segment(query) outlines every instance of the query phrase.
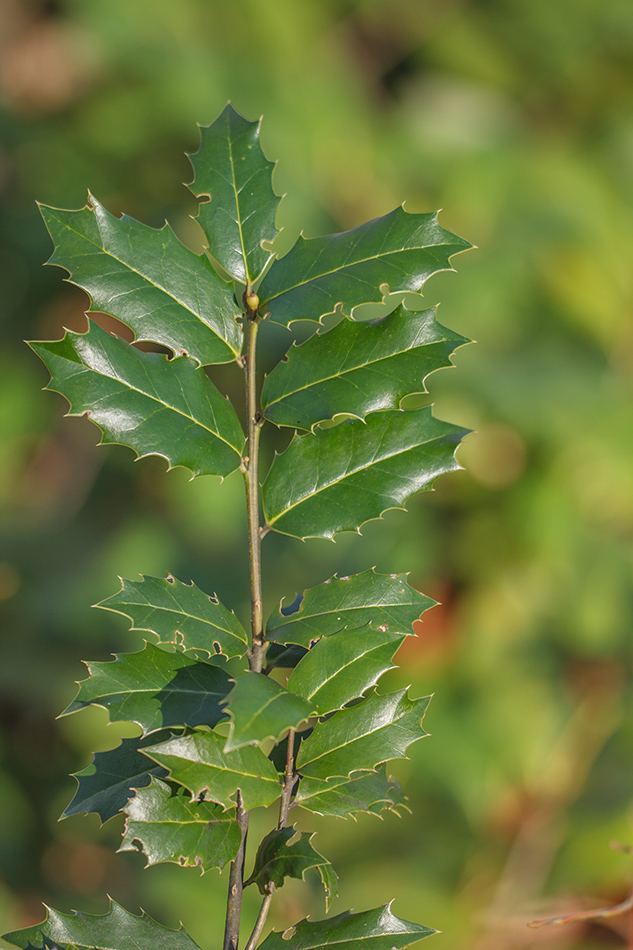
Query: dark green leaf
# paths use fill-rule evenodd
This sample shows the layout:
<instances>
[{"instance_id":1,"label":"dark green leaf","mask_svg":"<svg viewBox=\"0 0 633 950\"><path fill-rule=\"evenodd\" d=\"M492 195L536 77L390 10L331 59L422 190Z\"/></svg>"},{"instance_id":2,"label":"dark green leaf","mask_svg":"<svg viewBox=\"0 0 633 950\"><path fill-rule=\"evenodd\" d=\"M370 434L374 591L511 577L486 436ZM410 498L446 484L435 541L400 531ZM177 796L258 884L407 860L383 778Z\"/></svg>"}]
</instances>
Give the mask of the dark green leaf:
<instances>
[{"instance_id":1,"label":"dark green leaf","mask_svg":"<svg viewBox=\"0 0 633 950\"><path fill-rule=\"evenodd\" d=\"M290 728L294 728L316 712L314 704L290 692L267 676L256 672L248 672L243 676L239 677L227 699L227 710L231 717L230 731L225 747L226 752L239 748L245 745L259 743L268 738L276 740Z\"/></svg>"},{"instance_id":2,"label":"dark green leaf","mask_svg":"<svg viewBox=\"0 0 633 950\"><path fill-rule=\"evenodd\" d=\"M297 758L297 769L303 775L315 778L327 779L334 776L350 776L352 772L363 769L372 770L379 764L404 756L409 745L426 735L420 725L431 697L411 701L405 694L406 689L387 695L373 694L357 705L337 712L328 720L317 725L311 735L302 745Z\"/></svg>"},{"instance_id":3,"label":"dark green leaf","mask_svg":"<svg viewBox=\"0 0 633 950\"><path fill-rule=\"evenodd\" d=\"M258 747L248 746L226 753L222 752L226 740L215 732L203 733L198 732L191 735L173 738L167 741L144 749L146 755L169 770L169 778L181 784L197 798L204 792L205 800L221 803L226 810L235 806L234 795L237 789L241 790L245 809L269 805L282 793L276 768Z\"/></svg>"},{"instance_id":4,"label":"dark green leaf","mask_svg":"<svg viewBox=\"0 0 633 950\"><path fill-rule=\"evenodd\" d=\"M286 325L297 320L319 320L322 315L332 312L341 304L343 312L350 315L356 306L369 302L382 302L384 285L392 293L407 291L420 292L427 278L440 271L450 269L449 258L457 252L472 247L469 243L440 227L437 222L437 214L409 214L401 206L390 213L346 232L310 239L300 237L288 254L273 264L259 288L262 309L269 312L271 321Z\"/></svg>"},{"instance_id":5,"label":"dark green leaf","mask_svg":"<svg viewBox=\"0 0 633 950\"><path fill-rule=\"evenodd\" d=\"M276 424L310 429L319 422L344 413L361 418L377 410L398 409L403 398L409 394L427 392L424 383L429 374L442 367L450 366L450 354L467 339L445 329L435 321L436 309L419 312L407 310L401 306L379 322L355 322L345 318L329 332L315 334L303 344L291 348L286 359L278 364L265 380L262 392L262 403L265 417Z\"/></svg>"},{"instance_id":6,"label":"dark green leaf","mask_svg":"<svg viewBox=\"0 0 633 950\"><path fill-rule=\"evenodd\" d=\"M330 863L314 849L310 843L314 833L306 832L297 833L294 826L273 831L264 837L258 848L252 873L245 886L255 883L262 894L271 893L271 883L276 890L283 886L285 877L303 879L305 871L311 868Z\"/></svg>"},{"instance_id":7,"label":"dark green leaf","mask_svg":"<svg viewBox=\"0 0 633 950\"><path fill-rule=\"evenodd\" d=\"M149 785L152 775L163 777L167 775L167 771L159 765L153 766L140 750L145 746L156 742L156 735L148 739L134 738L123 739L119 746L109 751L95 754L91 764L74 775L78 782L78 787L74 797L64 812L62 818L85 813L97 813L100 817L102 824L118 813L132 796L133 790Z\"/></svg>"},{"instance_id":8,"label":"dark green leaf","mask_svg":"<svg viewBox=\"0 0 633 950\"><path fill-rule=\"evenodd\" d=\"M259 144L260 122L249 122L229 104L211 126L201 128L201 142L199 150L190 157L196 177L189 187L196 197L209 197L210 201L203 203L200 207L198 219L210 243L210 252L228 273L243 283L255 281L272 255L262 247L262 241L271 242L277 233L274 223L276 210L280 200L273 192L271 181L274 164L266 159Z\"/></svg>"},{"instance_id":9,"label":"dark green leaf","mask_svg":"<svg viewBox=\"0 0 633 950\"><path fill-rule=\"evenodd\" d=\"M403 508L410 496L430 488L438 475L461 468L454 458L455 449L467 431L433 418L430 406L419 410L371 413L366 422L354 419L331 428L295 437L286 451L276 456L263 486L263 503L268 528L302 539L313 537L331 538L341 531L358 531L366 521L379 518L390 508Z\"/></svg>"},{"instance_id":10,"label":"dark green leaf","mask_svg":"<svg viewBox=\"0 0 633 950\"><path fill-rule=\"evenodd\" d=\"M25 950L44 950L51 947L51 940L57 947L81 950L198 950L198 945L191 939L182 926L176 932L164 927L144 913L140 917L130 914L112 900L108 914L98 916L77 912L66 915L47 907L46 920L31 927L4 935L5 940Z\"/></svg>"},{"instance_id":11,"label":"dark green leaf","mask_svg":"<svg viewBox=\"0 0 633 950\"><path fill-rule=\"evenodd\" d=\"M231 689L231 681L227 673L219 667L186 656L180 653L168 653L149 643L138 653L117 655L115 661L103 663L97 662L86 663L90 677L80 683L77 697L63 713L70 714L94 703L108 710L111 721L124 720L136 722L146 734L166 727L207 725L214 726L227 717L220 705Z\"/></svg>"},{"instance_id":12,"label":"dark green leaf","mask_svg":"<svg viewBox=\"0 0 633 950\"><path fill-rule=\"evenodd\" d=\"M139 789L123 810L127 817L120 851L137 851L136 843L140 844L140 849L147 857L147 866L164 862L173 862L185 867L200 867L203 873L211 868L222 868L236 857L241 841L241 832L233 814L224 812L221 806L206 802L189 801L182 791L172 796L169 786L154 777L148 787Z\"/></svg>"},{"instance_id":13,"label":"dark green leaf","mask_svg":"<svg viewBox=\"0 0 633 950\"><path fill-rule=\"evenodd\" d=\"M384 766L377 771L371 771L349 779L344 777L332 778L327 781L305 777L301 779L295 799L296 803L309 810L318 814L342 818L354 817L356 813L363 811L379 815L385 808L396 812L399 807L406 807L406 800L396 779L388 777Z\"/></svg>"},{"instance_id":14,"label":"dark green leaf","mask_svg":"<svg viewBox=\"0 0 633 950\"><path fill-rule=\"evenodd\" d=\"M153 229L127 216L118 219L110 214L90 195L90 205L78 211L65 211L42 206L41 211L55 245L55 250L49 262L67 269L73 282L87 291L91 298L91 310L106 312L118 318L135 332L137 340L153 341L167 346L177 355L185 353L203 364L228 362L234 359L241 349L242 332L235 320L242 310L236 304L232 286L220 278L206 257L196 255L181 243L167 224L160 230Z\"/></svg>"},{"instance_id":15,"label":"dark green leaf","mask_svg":"<svg viewBox=\"0 0 633 950\"><path fill-rule=\"evenodd\" d=\"M70 415L88 415L103 431L103 443L119 443L133 448L140 457L153 454L164 456L172 467L183 465L196 475L211 474L226 476L239 467L244 438L235 410L207 378L202 368L186 357L179 357L169 360L162 355L142 352L92 323L88 333L78 334L68 330L61 341L32 343L32 347L49 368L52 378L47 388L62 393L70 403Z\"/></svg>"},{"instance_id":16,"label":"dark green leaf","mask_svg":"<svg viewBox=\"0 0 633 950\"><path fill-rule=\"evenodd\" d=\"M275 668L294 668L301 659L306 655L307 651L305 648L293 644L287 645L270 642L266 654L266 662L268 667Z\"/></svg>"},{"instance_id":17,"label":"dark green leaf","mask_svg":"<svg viewBox=\"0 0 633 950\"><path fill-rule=\"evenodd\" d=\"M132 621L134 630L149 631L155 634L161 643L173 643L186 649L204 650L210 655L220 652L228 657L241 656L245 653L247 645L247 635L236 616L219 602L216 597L210 597L192 583L188 585L170 576L165 579L146 576L140 581L122 580L122 589L96 606L122 614Z\"/></svg>"},{"instance_id":18,"label":"dark green leaf","mask_svg":"<svg viewBox=\"0 0 633 950\"><path fill-rule=\"evenodd\" d=\"M395 652L404 640L404 636L396 637L389 633L375 630L368 626L352 631L346 630L321 639L298 664L290 675L287 685L288 690L309 701L320 715L339 709L352 700L362 695L370 686L375 685L382 674L395 666L391 661Z\"/></svg>"},{"instance_id":19,"label":"dark green leaf","mask_svg":"<svg viewBox=\"0 0 633 950\"><path fill-rule=\"evenodd\" d=\"M434 606L436 602L414 589L407 583L405 574L382 575L370 570L360 574L342 578L334 577L319 586L306 590L298 610L290 614L284 613L279 609L268 619L265 636L270 640L284 644L293 643L306 648L323 636L329 636L343 629L354 629L368 624L377 631L393 634L413 634L412 625L423 612Z\"/></svg>"},{"instance_id":20,"label":"dark green leaf","mask_svg":"<svg viewBox=\"0 0 633 950\"><path fill-rule=\"evenodd\" d=\"M328 920L316 921L303 920L283 933L272 931L260 946L262 950L321 950L325 947L336 946L337 950L401 950L413 943L436 932L430 928L395 917L391 912L390 904L376 909L355 914L347 911Z\"/></svg>"}]
</instances>

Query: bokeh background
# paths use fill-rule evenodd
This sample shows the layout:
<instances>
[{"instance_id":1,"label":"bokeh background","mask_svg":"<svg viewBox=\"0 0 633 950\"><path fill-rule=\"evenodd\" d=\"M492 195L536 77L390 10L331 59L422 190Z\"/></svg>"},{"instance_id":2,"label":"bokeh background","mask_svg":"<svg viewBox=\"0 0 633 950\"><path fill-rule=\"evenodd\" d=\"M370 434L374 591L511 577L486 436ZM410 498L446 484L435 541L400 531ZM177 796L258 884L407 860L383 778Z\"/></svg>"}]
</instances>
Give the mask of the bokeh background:
<instances>
[{"instance_id":1,"label":"bokeh background","mask_svg":"<svg viewBox=\"0 0 633 950\"><path fill-rule=\"evenodd\" d=\"M441 301L441 322L476 340L429 382L438 417L478 430L459 451L465 470L440 480L436 491L335 544L267 538L266 608L338 571L410 571L410 582L440 601L401 656L404 667L392 681L435 696L425 723L433 735L412 748L411 760L394 766L410 797L410 816L309 824L341 875L341 896L333 910L370 908L396 896L395 913L443 930L432 945L443 950L627 946L627 919L535 931L524 926L530 918L615 902L625 897L633 872L630 856L608 848L611 840L633 845L631 661L633 490L633 4L628 0L69 0L3 0L0 4L0 315L0 609L0 921L3 931L42 919L41 902L103 914L107 891L134 913L141 906L170 927L182 919L204 950L219 946L227 876L161 866L144 871L141 855L116 855L119 819L100 829L95 815L56 821L75 789L68 773L89 763L91 751L115 746L121 733L96 712L55 720L82 674L81 659L99 659L140 645L121 618L89 607L118 589L117 575L172 572L205 588L248 615L240 478L194 480L154 458L135 463L125 447L95 448L99 432L86 420L63 420L64 399L40 392L48 375L21 340L60 337L62 325L80 329L87 298L55 268L41 268L52 250L34 201L77 209L90 189L113 213L127 212L156 227L167 217L184 240L196 247L195 203L181 183L192 179L185 152L197 149L196 123L210 124L228 99L251 120L264 113L263 146L272 159L288 242L301 227L308 236L350 228L399 204L414 212L444 208L440 222L479 246L426 286L427 305ZM286 886L274 903L275 927L324 913L316 884ZM247 918L259 901L247 892ZM270 334L270 356L281 340Z\"/></svg>"}]
</instances>

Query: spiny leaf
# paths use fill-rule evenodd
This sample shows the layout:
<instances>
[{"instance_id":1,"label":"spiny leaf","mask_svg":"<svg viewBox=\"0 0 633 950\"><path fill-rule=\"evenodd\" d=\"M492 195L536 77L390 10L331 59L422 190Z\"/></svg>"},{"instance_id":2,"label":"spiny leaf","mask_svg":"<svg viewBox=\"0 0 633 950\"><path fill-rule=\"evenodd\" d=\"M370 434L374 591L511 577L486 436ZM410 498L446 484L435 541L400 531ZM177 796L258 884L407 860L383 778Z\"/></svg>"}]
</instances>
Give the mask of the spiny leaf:
<instances>
[{"instance_id":1,"label":"spiny leaf","mask_svg":"<svg viewBox=\"0 0 633 950\"><path fill-rule=\"evenodd\" d=\"M276 210L280 200L273 192L271 181L274 164L266 159L259 144L260 122L248 122L229 103L212 126L201 128L201 143L198 151L189 156L194 169L195 177L189 188L198 197L210 197L210 201L201 204L198 219L210 243L210 252L231 276L245 283L255 281L272 255L262 247L262 241L271 242L277 233L274 223Z\"/></svg>"},{"instance_id":2,"label":"spiny leaf","mask_svg":"<svg viewBox=\"0 0 633 950\"><path fill-rule=\"evenodd\" d=\"M285 877L303 879L305 871L310 868L328 864L327 860L314 849L310 843L314 833L306 832L297 833L294 826L282 829L274 830L264 837L260 844L256 855L253 872L244 886L255 883L262 894L271 893L271 883L276 890L283 886Z\"/></svg>"},{"instance_id":3,"label":"spiny leaf","mask_svg":"<svg viewBox=\"0 0 633 950\"><path fill-rule=\"evenodd\" d=\"M119 443L133 448L141 457L152 454L161 455L167 459L171 467L182 465L196 475L210 474L226 476L239 467L244 438L235 410L213 385L199 366L185 356L169 360L161 355L142 352L92 323L88 333L78 334L68 330L61 341L31 343L32 347L49 368L52 378L47 388L62 393L70 403L69 415L87 414L103 431L103 443Z\"/></svg>"},{"instance_id":4,"label":"spiny leaf","mask_svg":"<svg viewBox=\"0 0 633 950\"><path fill-rule=\"evenodd\" d=\"M357 630L345 630L331 636L322 638L297 665L289 677L287 685L288 690L309 701L321 716L341 708L352 700L362 695L370 686L375 685L382 674L395 666L391 661L395 652L404 640L404 636L396 637L389 633L363 627Z\"/></svg>"},{"instance_id":5,"label":"spiny leaf","mask_svg":"<svg viewBox=\"0 0 633 950\"><path fill-rule=\"evenodd\" d=\"M141 581L122 580L122 587L119 592L101 602L96 606L125 615L132 621L134 630L149 631L155 634L161 643L172 643L188 650L205 650L210 656L220 652L228 657L241 656L245 653L247 645L247 635L242 625L233 612L224 607L217 599L206 594L193 583L188 585L170 576L164 579L144 575Z\"/></svg>"},{"instance_id":6,"label":"spiny leaf","mask_svg":"<svg viewBox=\"0 0 633 950\"><path fill-rule=\"evenodd\" d=\"M436 308L420 312L410 311L400 305L393 313L376 322L355 322L345 318L330 331L316 334L300 345L293 344L286 359L278 364L265 380L262 392L264 416L275 424L310 429L317 423L345 413L361 418L374 411L399 408L403 398L409 394L426 392L425 380L434 370L451 365L449 355L467 339L442 327L435 319Z\"/></svg>"},{"instance_id":7,"label":"spiny leaf","mask_svg":"<svg viewBox=\"0 0 633 950\"><path fill-rule=\"evenodd\" d=\"M123 810L127 817L120 851L137 851L136 842L147 858L147 866L164 862L172 862L184 867L200 867L203 873L211 868L222 868L236 857L241 843L241 832L233 814L224 812L221 806L206 802L188 801L182 788L178 794L173 795L168 785L153 777L151 783L147 788L139 789Z\"/></svg>"},{"instance_id":8,"label":"spiny leaf","mask_svg":"<svg viewBox=\"0 0 633 950\"><path fill-rule=\"evenodd\" d=\"M326 914L328 913L331 902L334 898L338 896L338 876L330 863L316 866L324 888Z\"/></svg>"},{"instance_id":9,"label":"spiny leaf","mask_svg":"<svg viewBox=\"0 0 633 950\"><path fill-rule=\"evenodd\" d=\"M146 755L169 770L169 777L189 790L195 798L204 793L205 800L221 803L226 810L235 806L234 796L237 789L241 790L245 809L270 805L281 793L279 779L275 767L258 747L248 746L226 753L222 752L226 739L213 732L205 733L197 732L191 735L175 738L143 749Z\"/></svg>"},{"instance_id":10,"label":"spiny leaf","mask_svg":"<svg viewBox=\"0 0 633 950\"><path fill-rule=\"evenodd\" d=\"M408 291L419 292L428 278L439 271L450 269L449 259L454 254L473 245L438 226L436 213L410 214L400 206L390 213L346 232L310 239L300 236L296 244L282 259L275 262L266 275L258 291L262 310L269 311L271 321L286 325L297 320L319 320L322 315L332 312L340 305L343 312L350 315L355 307L363 303L383 301L383 286L393 293Z\"/></svg>"},{"instance_id":11,"label":"spiny leaf","mask_svg":"<svg viewBox=\"0 0 633 950\"><path fill-rule=\"evenodd\" d=\"M412 701L405 695L406 689L387 695L373 694L357 705L337 712L329 719L317 725L309 738L304 741L297 757L297 769L303 775L324 779L336 776L351 776L352 772L364 769L373 770L375 766L395 758L404 757L409 744L427 735L421 727L421 720L430 701L430 696Z\"/></svg>"},{"instance_id":12,"label":"spiny leaf","mask_svg":"<svg viewBox=\"0 0 633 950\"><path fill-rule=\"evenodd\" d=\"M301 779L294 802L317 814L347 819L362 811L379 815L385 809L397 812L398 807L406 807L406 799L397 780L387 775L384 765L379 771L371 771L352 778L339 777L326 780L305 777Z\"/></svg>"},{"instance_id":13,"label":"spiny leaf","mask_svg":"<svg viewBox=\"0 0 633 950\"><path fill-rule=\"evenodd\" d=\"M392 914L389 904L376 909L354 914L347 911L328 920L318 921L303 920L283 933L272 931L260 946L262 950L321 950L325 947L336 946L337 950L401 950L413 943L436 932L430 928L401 919Z\"/></svg>"},{"instance_id":14,"label":"spiny leaf","mask_svg":"<svg viewBox=\"0 0 633 950\"><path fill-rule=\"evenodd\" d=\"M45 920L31 927L4 935L5 940L25 950L36 950L50 948L52 940L57 947L81 950L198 950L198 945L191 939L182 926L176 931L164 927L144 913L138 917L126 911L116 902L111 901L109 911L104 915L93 915L77 912L66 915L47 907L47 915Z\"/></svg>"},{"instance_id":15,"label":"spiny leaf","mask_svg":"<svg viewBox=\"0 0 633 950\"><path fill-rule=\"evenodd\" d=\"M110 214L90 195L90 205L78 211L66 211L42 206L41 211L56 248L49 262L68 269L72 282L86 290L91 298L91 311L102 311L115 316L135 332L137 340L153 341L167 346L177 355L184 353L203 364L230 362L241 351L242 332L235 320L242 310L236 304L232 286L220 278L206 257L196 255L182 244L167 223L161 230L153 229L127 216L118 219Z\"/></svg>"},{"instance_id":16,"label":"spiny leaf","mask_svg":"<svg viewBox=\"0 0 633 950\"><path fill-rule=\"evenodd\" d=\"M305 648L322 637L331 635L343 629L354 629L369 624L372 629L391 634L413 634L412 625L423 612L434 606L436 602L414 589L407 583L405 574L382 575L370 569L360 574L341 578L334 576L318 586L305 591L298 610L292 613L283 613L281 607L267 620L266 638L281 644L297 644Z\"/></svg>"},{"instance_id":17,"label":"spiny leaf","mask_svg":"<svg viewBox=\"0 0 633 950\"><path fill-rule=\"evenodd\" d=\"M376 412L367 417L367 421L351 420L334 427L295 437L284 453L276 455L263 487L263 504L268 528L301 539L312 537L332 538L341 531L358 531L367 520L377 519L390 508L401 508L412 495L429 488L439 475L460 468L454 457L455 449L467 431L433 418L430 406L419 410Z\"/></svg>"},{"instance_id":18,"label":"spiny leaf","mask_svg":"<svg viewBox=\"0 0 633 950\"><path fill-rule=\"evenodd\" d=\"M152 775L163 777L167 775L167 771L159 765L153 765L140 751L143 747L156 742L156 734L148 739L134 738L123 739L119 746L109 751L95 754L92 763L74 775L79 785L75 795L61 817L65 818L76 814L97 813L103 824L119 812L132 796L133 790L149 785Z\"/></svg>"},{"instance_id":19,"label":"spiny leaf","mask_svg":"<svg viewBox=\"0 0 633 950\"><path fill-rule=\"evenodd\" d=\"M92 704L99 705L108 710L111 721L122 720L136 722L146 734L166 727L195 726L202 724L214 726L227 717L220 705L231 689L230 676L222 668L176 653L168 653L148 642L141 652L117 655L114 661L86 663L90 677L80 683L78 695L62 715L70 714Z\"/></svg>"},{"instance_id":20,"label":"spiny leaf","mask_svg":"<svg viewBox=\"0 0 633 950\"><path fill-rule=\"evenodd\" d=\"M231 720L229 735L223 751L228 752L246 745L259 743L268 738L278 740L284 732L297 726L316 712L315 704L292 693L265 675L251 671L238 678L226 701Z\"/></svg>"}]
</instances>

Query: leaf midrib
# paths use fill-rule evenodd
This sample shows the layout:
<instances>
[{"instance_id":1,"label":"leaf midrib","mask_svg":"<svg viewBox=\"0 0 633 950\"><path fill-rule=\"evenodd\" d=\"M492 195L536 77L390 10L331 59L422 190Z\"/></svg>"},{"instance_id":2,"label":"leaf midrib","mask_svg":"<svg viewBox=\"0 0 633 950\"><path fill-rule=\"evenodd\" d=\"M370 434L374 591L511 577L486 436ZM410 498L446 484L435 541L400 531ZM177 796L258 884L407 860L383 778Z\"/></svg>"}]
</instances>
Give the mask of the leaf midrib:
<instances>
[{"instance_id":1,"label":"leaf midrib","mask_svg":"<svg viewBox=\"0 0 633 950\"><path fill-rule=\"evenodd\" d=\"M120 606L135 607L144 608L148 607L152 610L168 613L178 614L186 619L197 621L222 632L230 635L242 642L246 642L240 636L230 629L223 627L204 618L189 613L181 609L176 610L172 608L153 605L149 601L145 604L141 603L121 603ZM134 617L121 611L113 611L120 613L129 619L134 624ZM131 629L146 630L156 633L151 627L134 627ZM175 632L183 632L176 630ZM114 608L107 608L111 610Z\"/></svg>"}]
</instances>

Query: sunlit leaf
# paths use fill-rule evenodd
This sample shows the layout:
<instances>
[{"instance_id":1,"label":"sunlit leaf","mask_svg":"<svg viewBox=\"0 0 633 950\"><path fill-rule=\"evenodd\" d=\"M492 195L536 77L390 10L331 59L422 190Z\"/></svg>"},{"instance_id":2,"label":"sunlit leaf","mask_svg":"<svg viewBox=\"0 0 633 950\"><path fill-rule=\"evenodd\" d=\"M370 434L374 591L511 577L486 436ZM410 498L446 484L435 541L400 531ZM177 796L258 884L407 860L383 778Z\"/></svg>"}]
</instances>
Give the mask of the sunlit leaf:
<instances>
[{"instance_id":1,"label":"sunlit leaf","mask_svg":"<svg viewBox=\"0 0 633 950\"><path fill-rule=\"evenodd\" d=\"M350 314L355 307L363 303L382 301L384 285L392 293L407 291L420 292L427 278L440 271L450 269L449 258L457 252L472 247L469 243L440 227L437 222L437 214L409 214L401 206L390 213L345 232L309 239L300 236L293 248L270 268L259 289L262 309L269 312L271 321L286 325L297 320L319 320L322 315L333 312L340 304L344 313Z\"/></svg>"},{"instance_id":2,"label":"sunlit leaf","mask_svg":"<svg viewBox=\"0 0 633 950\"><path fill-rule=\"evenodd\" d=\"M221 806L208 802L189 801L183 790L173 795L168 785L153 777L150 786L138 790L123 810L127 817L120 851L142 851L147 858L147 866L164 862L173 862L185 867L199 867L203 873L211 868L222 868L235 858L240 846L242 834L233 814L225 812Z\"/></svg>"},{"instance_id":3,"label":"sunlit leaf","mask_svg":"<svg viewBox=\"0 0 633 950\"><path fill-rule=\"evenodd\" d=\"M378 631L395 635L413 633L412 626L422 613L435 605L435 601L417 591L407 583L405 574L379 574L371 569L360 574L341 578L335 576L324 583L305 591L298 609L291 613L283 612L281 607L267 620L266 635L269 640L284 644L297 644L306 648L323 636L329 636L343 629L352 629L367 625Z\"/></svg>"},{"instance_id":4,"label":"sunlit leaf","mask_svg":"<svg viewBox=\"0 0 633 950\"><path fill-rule=\"evenodd\" d=\"M362 695L370 686L375 685L382 674L395 666L391 661L395 652L403 641L404 637L396 637L389 633L375 630L370 627L363 627L357 630L345 630L321 639L298 664L290 675L287 685L288 690L309 701L320 715L339 709L352 700Z\"/></svg>"},{"instance_id":5,"label":"sunlit leaf","mask_svg":"<svg viewBox=\"0 0 633 950\"><path fill-rule=\"evenodd\" d=\"M271 242L277 233L274 222L279 199L272 190L271 177L274 164L266 159L259 144L260 122L248 122L229 103L211 126L201 128L201 143L198 151L190 156L195 175L194 180L189 187L197 197L210 197L209 201L201 204L197 217L209 240L210 252L231 276L244 283L254 281L262 271L270 257L270 251L262 248L262 241Z\"/></svg>"},{"instance_id":6,"label":"sunlit leaf","mask_svg":"<svg viewBox=\"0 0 633 950\"><path fill-rule=\"evenodd\" d=\"M308 739L303 742L297 757L297 769L304 776L325 779L335 776L350 776L352 772L362 769L373 770L376 765L404 756L409 745L426 735L420 725L431 697L411 701L406 695L406 689L386 695L372 694L361 703L337 712L329 719L318 724Z\"/></svg>"},{"instance_id":7,"label":"sunlit leaf","mask_svg":"<svg viewBox=\"0 0 633 950\"><path fill-rule=\"evenodd\" d=\"M70 403L69 415L87 415L103 430L103 443L119 443L133 448L140 457L153 454L165 457L171 466L185 466L195 475L211 474L226 476L239 467L244 438L235 410L206 377L203 369L184 356L170 360L159 354L142 352L92 323L88 332L81 334L68 331L63 339L55 342L38 342L30 344L50 370L52 378L47 387L63 394Z\"/></svg>"},{"instance_id":8,"label":"sunlit leaf","mask_svg":"<svg viewBox=\"0 0 633 950\"><path fill-rule=\"evenodd\" d=\"M245 809L270 805L282 792L276 768L257 746L246 746L227 753L223 752L226 739L213 732L198 732L187 736L178 736L166 741L144 749L145 754L169 771L169 777L189 790L196 798L204 794L206 800L216 802L229 809L235 806L235 795L237 788L241 790Z\"/></svg>"},{"instance_id":9,"label":"sunlit leaf","mask_svg":"<svg viewBox=\"0 0 633 950\"><path fill-rule=\"evenodd\" d=\"M406 799L396 779L388 776L384 766L376 771L364 772L359 776L331 778L327 780L305 777L301 779L295 799L296 803L309 810L318 814L347 819L362 811L379 815L384 810L397 811L399 807L406 807Z\"/></svg>"},{"instance_id":10,"label":"sunlit leaf","mask_svg":"<svg viewBox=\"0 0 633 950\"><path fill-rule=\"evenodd\" d=\"M316 709L314 703L292 693L267 676L256 672L249 672L239 677L227 698L227 710L231 718L229 734L225 747L226 752L250 744L259 743L268 738L276 740L290 728L294 728L315 713Z\"/></svg>"},{"instance_id":11,"label":"sunlit leaf","mask_svg":"<svg viewBox=\"0 0 633 950\"><path fill-rule=\"evenodd\" d=\"M310 429L317 423L343 413L361 418L377 410L398 409L404 396L426 391L424 383L429 374L442 367L450 366L450 354L466 339L445 329L435 320L436 310L410 311L400 306L391 314L378 322L354 322L346 318L328 332L314 335L301 345L291 347L286 360L279 363L265 379L262 394L264 416L275 424Z\"/></svg>"},{"instance_id":12,"label":"sunlit leaf","mask_svg":"<svg viewBox=\"0 0 633 950\"><path fill-rule=\"evenodd\" d=\"M194 584L185 584L169 575L166 579L146 576L140 581L122 580L122 590L96 605L128 617L133 623L132 629L153 632L160 642L178 645L186 649L204 650L210 655L220 652L229 657L244 655L247 645L247 635L242 625L233 612L224 607L217 599L206 594Z\"/></svg>"},{"instance_id":13,"label":"sunlit leaf","mask_svg":"<svg viewBox=\"0 0 633 950\"><path fill-rule=\"evenodd\" d=\"M198 256L184 246L167 224L159 231L126 216L118 219L110 214L90 195L90 205L78 211L65 211L42 206L41 211L55 245L55 250L49 262L67 269L73 282L87 291L91 298L91 310L106 312L118 318L135 332L137 340L147 340L165 345L177 355L185 353L203 364L228 362L234 359L241 349L243 333L235 320L242 310L235 301L232 285L221 279L205 256Z\"/></svg>"},{"instance_id":14,"label":"sunlit leaf","mask_svg":"<svg viewBox=\"0 0 633 950\"><path fill-rule=\"evenodd\" d=\"M141 652L117 655L113 662L92 662L86 663L90 676L79 684L79 694L64 712L69 714L93 704L106 708L112 721L125 720L136 722L146 734L165 727L180 726L215 725L227 717L220 704L231 690L231 681L228 674L221 668L186 656L180 653L168 653L148 642Z\"/></svg>"},{"instance_id":15,"label":"sunlit leaf","mask_svg":"<svg viewBox=\"0 0 633 950\"><path fill-rule=\"evenodd\" d=\"M263 500L266 522L270 529L299 538L316 537L330 538L342 531L357 531L366 521L379 518L389 508L403 508L409 498L420 491L428 490L439 475L460 468L454 457L456 448L467 431L434 418L429 407L418 410L376 412L367 417L367 421L351 420L334 427L295 437L285 452L276 456L263 486Z\"/></svg>"},{"instance_id":16,"label":"sunlit leaf","mask_svg":"<svg viewBox=\"0 0 633 950\"><path fill-rule=\"evenodd\" d=\"M328 920L318 921L303 920L294 927L282 932L272 931L260 946L264 950L321 950L325 947L334 946L339 950L399 950L437 931L396 917L391 913L390 904L376 909L354 914L347 911Z\"/></svg>"},{"instance_id":17,"label":"sunlit leaf","mask_svg":"<svg viewBox=\"0 0 633 950\"><path fill-rule=\"evenodd\" d=\"M161 766L152 763L140 750L145 746L156 742L156 734L148 738L123 739L119 746L106 752L96 753L91 764L74 774L79 786L72 800L64 812L62 818L85 813L97 813L103 824L119 812L133 795L134 790L149 785L152 775L163 777L167 775L167 771Z\"/></svg>"},{"instance_id":18,"label":"sunlit leaf","mask_svg":"<svg viewBox=\"0 0 633 950\"><path fill-rule=\"evenodd\" d=\"M198 950L198 945L191 939L182 926L176 931L164 927L143 912L141 916L130 914L112 900L107 914L98 916L77 912L66 915L47 907L47 918L39 924L4 935L5 940L25 950L51 950L51 940L56 947L80 950Z\"/></svg>"}]
</instances>

